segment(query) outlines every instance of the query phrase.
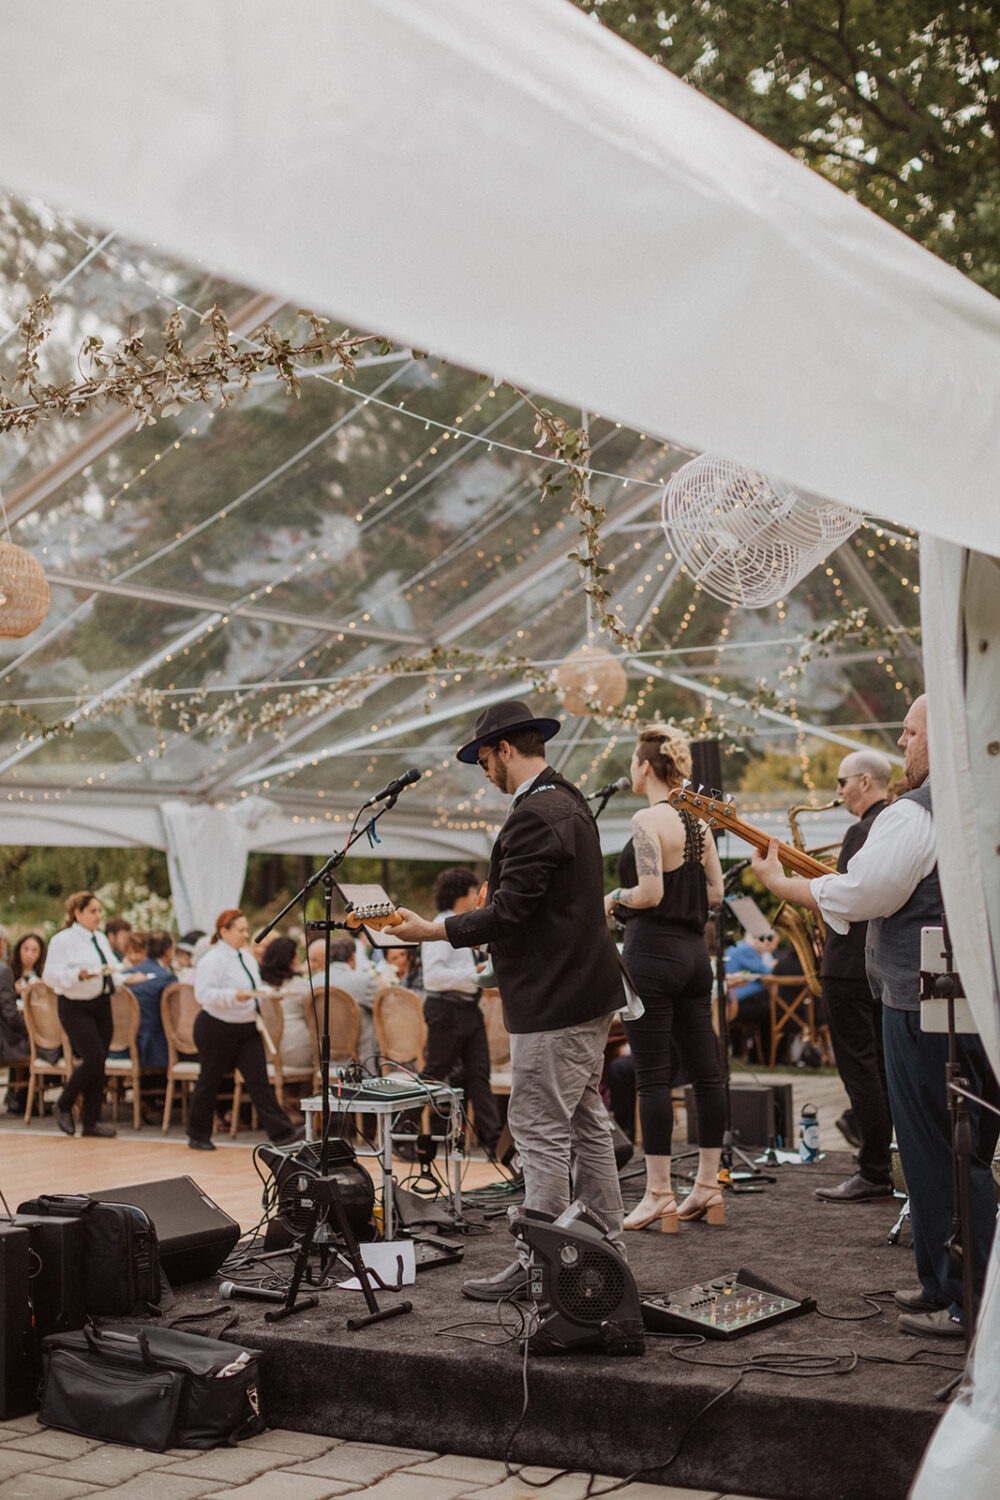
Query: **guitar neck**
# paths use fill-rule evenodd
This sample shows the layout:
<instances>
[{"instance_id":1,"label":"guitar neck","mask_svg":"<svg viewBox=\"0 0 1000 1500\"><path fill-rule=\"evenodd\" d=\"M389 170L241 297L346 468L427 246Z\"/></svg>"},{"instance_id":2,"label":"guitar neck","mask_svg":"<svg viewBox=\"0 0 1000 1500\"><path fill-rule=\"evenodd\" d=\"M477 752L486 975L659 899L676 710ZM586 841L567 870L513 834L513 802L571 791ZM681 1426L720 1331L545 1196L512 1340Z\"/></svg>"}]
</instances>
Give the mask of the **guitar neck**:
<instances>
[{"instance_id":1,"label":"guitar neck","mask_svg":"<svg viewBox=\"0 0 1000 1500\"><path fill-rule=\"evenodd\" d=\"M807 853L779 840L778 845L779 857L783 866L797 874L810 879L831 873L831 868ZM770 835L738 818L733 817L726 822L726 828L736 836L755 847L762 852L766 852L770 841Z\"/></svg>"},{"instance_id":2,"label":"guitar neck","mask_svg":"<svg viewBox=\"0 0 1000 1500\"><path fill-rule=\"evenodd\" d=\"M755 847L763 853L767 851L771 835L737 816L730 804L685 788L673 792L668 799L675 808L688 811L712 827L723 829ZM832 873L831 868L809 854L779 840L778 847L781 863L796 874L810 879Z\"/></svg>"}]
</instances>

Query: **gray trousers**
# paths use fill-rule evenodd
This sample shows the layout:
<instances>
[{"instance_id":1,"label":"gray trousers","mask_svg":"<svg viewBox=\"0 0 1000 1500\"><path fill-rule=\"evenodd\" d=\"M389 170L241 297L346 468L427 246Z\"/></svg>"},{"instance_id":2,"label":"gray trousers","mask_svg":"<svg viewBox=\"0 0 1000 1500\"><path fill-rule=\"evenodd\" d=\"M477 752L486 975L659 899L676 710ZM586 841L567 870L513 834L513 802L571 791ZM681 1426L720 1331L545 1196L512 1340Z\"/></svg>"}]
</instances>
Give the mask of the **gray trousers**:
<instances>
[{"instance_id":1,"label":"gray trousers","mask_svg":"<svg viewBox=\"0 0 1000 1500\"><path fill-rule=\"evenodd\" d=\"M611 1136L611 1122L598 1090L611 1018L610 1014L576 1026L550 1031L511 1035L512 1086L507 1120L522 1163L525 1183L525 1207L558 1216L578 1197L608 1225L610 1238L624 1253L623 1208Z\"/></svg>"}]
</instances>

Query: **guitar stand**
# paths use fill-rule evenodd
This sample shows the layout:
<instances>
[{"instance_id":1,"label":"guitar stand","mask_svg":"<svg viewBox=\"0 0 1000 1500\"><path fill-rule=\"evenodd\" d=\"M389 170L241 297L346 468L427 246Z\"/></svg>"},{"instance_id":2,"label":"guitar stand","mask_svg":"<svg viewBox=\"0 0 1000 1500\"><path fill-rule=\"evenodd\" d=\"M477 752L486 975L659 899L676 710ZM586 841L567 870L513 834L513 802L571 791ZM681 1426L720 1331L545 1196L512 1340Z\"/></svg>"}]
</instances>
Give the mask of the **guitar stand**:
<instances>
[{"instance_id":1,"label":"guitar stand","mask_svg":"<svg viewBox=\"0 0 1000 1500\"><path fill-rule=\"evenodd\" d=\"M352 1331L413 1311L410 1301L399 1302L385 1309L379 1308L372 1286L371 1274L362 1257L358 1241L344 1212L338 1183L334 1177L318 1176L311 1185L312 1201L308 1204L309 1214L305 1232L299 1249L284 1305L275 1311L265 1314L265 1321L273 1323L318 1305L318 1298L312 1295L298 1301L298 1292L307 1270L309 1258L318 1224L332 1213L346 1253L366 1300L369 1315L359 1318L348 1318L346 1325Z\"/></svg>"}]
</instances>

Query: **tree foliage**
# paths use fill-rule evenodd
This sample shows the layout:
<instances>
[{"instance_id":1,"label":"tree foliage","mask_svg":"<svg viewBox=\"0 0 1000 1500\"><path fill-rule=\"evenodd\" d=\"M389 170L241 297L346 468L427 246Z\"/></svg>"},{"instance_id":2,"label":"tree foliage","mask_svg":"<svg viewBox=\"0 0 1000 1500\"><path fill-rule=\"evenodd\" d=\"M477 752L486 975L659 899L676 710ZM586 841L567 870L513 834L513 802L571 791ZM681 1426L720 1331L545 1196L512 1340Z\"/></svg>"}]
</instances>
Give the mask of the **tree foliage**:
<instances>
[{"instance_id":1,"label":"tree foliage","mask_svg":"<svg viewBox=\"0 0 1000 1500\"><path fill-rule=\"evenodd\" d=\"M814 167L860 201L994 293L1000 293L1000 55L996 5L987 0L767 0L693 0L675 10L639 0L575 0L586 11L783 148Z\"/></svg>"}]
</instances>

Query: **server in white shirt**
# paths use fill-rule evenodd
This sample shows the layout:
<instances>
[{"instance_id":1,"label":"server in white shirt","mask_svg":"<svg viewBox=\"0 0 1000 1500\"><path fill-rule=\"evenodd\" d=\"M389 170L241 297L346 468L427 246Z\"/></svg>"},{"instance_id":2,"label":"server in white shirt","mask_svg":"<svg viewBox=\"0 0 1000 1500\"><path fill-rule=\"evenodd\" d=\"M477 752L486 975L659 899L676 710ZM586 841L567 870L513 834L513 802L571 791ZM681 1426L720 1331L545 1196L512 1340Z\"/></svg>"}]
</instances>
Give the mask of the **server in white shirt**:
<instances>
[{"instance_id":1,"label":"server in white shirt","mask_svg":"<svg viewBox=\"0 0 1000 1500\"><path fill-rule=\"evenodd\" d=\"M115 985L123 982L122 968L105 935L99 931L103 915L100 900L90 891L74 893L67 902L64 926L53 935L47 951L42 978L58 995L58 1017L74 1052L81 1060L68 1079L53 1109L59 1127L66 1135L75 1135L73 1104L80 1098L83 1137L114 1137L115 1128L99 1123L105 1084L105 1063L113 1031L110 997Z\"/></svg>"},{"instance_id":2,"label":"server in white shirt","mask_svg":"<svg viewBox=\"0 0 1000 1500\"><path fill-rule=\"evenodd\" d=\"M280 1105L268 1077L264 1045L257 1027L257 1005L255 993L262 985L259 968L248 947L249 931L247 919L238 909L227 909L218 916L208 952L199 960L194 975L195 996L201 1007L192 1029L201 1065L198 1082L192 1095L188 1124L188 1145L193 1149L214 1150L211 1138L218 1090L225 1076L238 1068L245 1082L261 1126L274 1145L287 1145L303 1138L302 1128L296 1129Z\"/></svg>"},{"instance_id":3,"label":"server in white shirt","mask_svg":"<svg viewBox=\"0 0 1000 1500\"><path fill-rule=\"evenodd\" d=\"M484 1020L479 1003L480 990L476 983L477 968L471 948L453 948L447 940L423 942L421 951L425 991L424 1014L427 1027L424 1076L446 1081L459 1062L462 1066L466 1099L473 1109L477 1134L488 1154L493 1154L501 1133L501 1122L490 1084L490 1055ZM451 915L476 909L479 880L470 869L458 867L441 872L435 883L434 898L438 913L433 921L441 922Z\"/></svg>"}]
</instances>

